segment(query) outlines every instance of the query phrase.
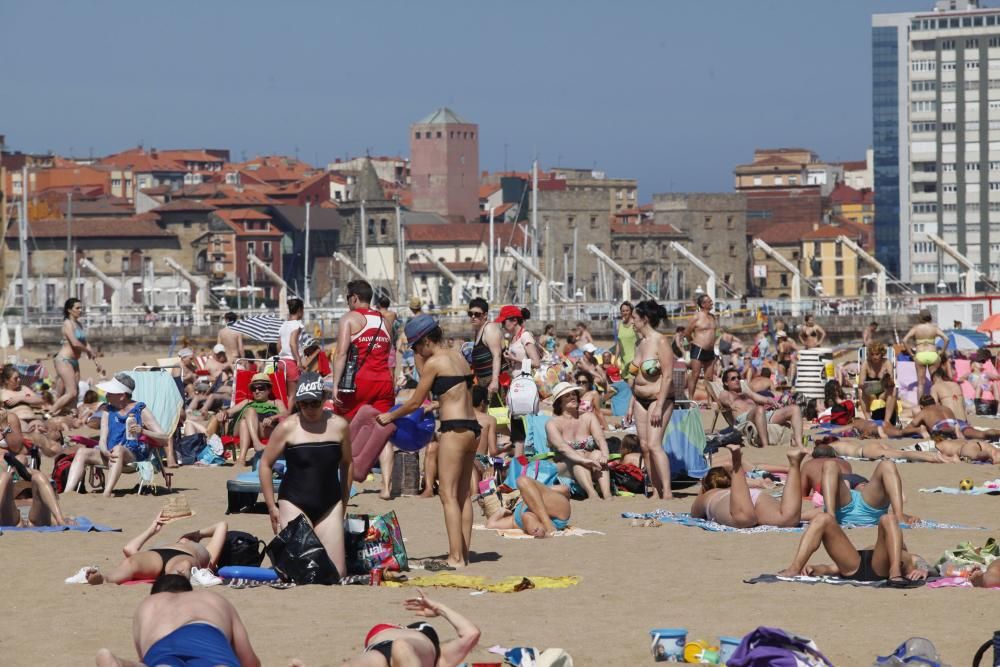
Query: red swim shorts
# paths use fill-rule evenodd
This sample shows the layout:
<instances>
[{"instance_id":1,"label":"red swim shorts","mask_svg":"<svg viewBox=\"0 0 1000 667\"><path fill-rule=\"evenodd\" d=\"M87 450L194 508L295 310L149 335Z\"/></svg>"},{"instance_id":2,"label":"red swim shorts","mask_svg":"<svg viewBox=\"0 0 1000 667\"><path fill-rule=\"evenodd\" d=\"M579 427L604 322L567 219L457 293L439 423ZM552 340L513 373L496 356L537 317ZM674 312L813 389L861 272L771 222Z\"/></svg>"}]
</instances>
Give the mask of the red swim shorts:
<instances>
[{"instance_id":1,"label":"red swim shorts","mask_svg":"<svg viewBox=\"0 0 1000 667\"><path fill-rule=\"evenodd\" d=\"M351 393L338 392L339 406L335 404L334 413L343 416L348 420L352 419L360 408L365 405L371 405L382 413L387 412L393 407L395 398L394 386L392 381L359 381L355 392Z\"/></svg>"}]
</instances>

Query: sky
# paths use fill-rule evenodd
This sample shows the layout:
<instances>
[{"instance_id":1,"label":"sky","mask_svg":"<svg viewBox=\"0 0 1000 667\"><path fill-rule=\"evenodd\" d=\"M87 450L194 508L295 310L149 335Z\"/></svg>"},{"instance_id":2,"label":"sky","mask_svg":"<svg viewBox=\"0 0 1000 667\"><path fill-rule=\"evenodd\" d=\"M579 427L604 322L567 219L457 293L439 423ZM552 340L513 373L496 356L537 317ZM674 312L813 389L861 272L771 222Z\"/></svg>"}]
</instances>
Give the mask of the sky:
<instances>
[{"instance_id":1,"label":"sky","mask_svg":"<svg viewBox=\"0 0 1000 667\"><path fill-rule=\"evenodd\" d=\"M228 147L235 161L261 154L290 154L322 167L335 158L359 155L408 155L409 125L444 105L480 127L480 170L527 169L536 155L542 168L557 166L599 169L611 177L637 177L642 202L661 192L731 191L733 166L751 161L754 147L809 147L827 161L859 160L871 143L871 13L932 10L933 0L647 0L359 1L173 0L169 2L0 0L0 129L10 149L82 156L107 154L140 144L158 148Z\"/></svg>"}]
</instances>

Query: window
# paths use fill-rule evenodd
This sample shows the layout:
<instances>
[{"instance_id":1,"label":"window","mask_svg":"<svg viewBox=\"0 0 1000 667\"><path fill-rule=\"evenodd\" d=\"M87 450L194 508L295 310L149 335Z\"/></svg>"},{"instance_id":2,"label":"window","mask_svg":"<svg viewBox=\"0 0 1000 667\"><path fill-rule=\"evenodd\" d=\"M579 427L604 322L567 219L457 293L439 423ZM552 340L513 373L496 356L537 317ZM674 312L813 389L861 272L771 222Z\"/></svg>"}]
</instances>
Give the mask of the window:
<instances>
[{"instance_id":1,"label":"window","mask_svg":"<svg viewBox=\"0 0 1000 667\"><path fill-rule=\"evenodd\" d=\"M942 81L941 84L941 91L954 91L956 88L956 82L952 81Z\"/></svg>"},{"instance_id":2,"label":"window","mask_svg":"<svg viewBox=\"0 0 1000 667\"><path fill-rule=\"evenodd\" d=\"M758 186L762 185L762 178L759 176L754 176L753 179L753 184L754 186Z\"/></svg>"},{"instance_id":3,"label":"window","mask_svg":"<svg viewBox=\"0 0 1000 667\"><path fill-rule=\"evenodd\" d=\"M784 288L788 287L788 274L784 273L780 273L782 274L779 274L780 281L780 287Z\"/></svg>"},{"instance_id":4,"label":"window","mask_svg":"<svg viewBox=\"0 0 1000 667\"><path fill-rule=\"evenodd\" d=\"M779 176L775 176L774 179L774 184L777 185L783 185L783 177Z\"/></svg>"},{"instance_id":5,"label":"window","mask_svg":"<svg viewBox=\"0 0 1000 667\"><path fill-rule=\"evenodd\" d=\"M979 69L979 60L971 60L965 62L965 70L972 70Z\"/></svg>"},{"instance_id":6,"label":"window","mask_svg":"<svg viewBox=\"0 0 1000 667\"><path fill-rule=\"evenodd\" d=\"M941 191L946 193L957 192L957 184L953 183L946 183L941 185Z\"/></svg>"},{"instance_id":7,"label":"window","mask_svg":"<svg viewBox=\"0 0 1000 667\"><path fill-rule=\"evenodd\" d=\"M791 175L793 176L789 176L789 184L792 185L796 185L798 180L797 176Z\"/></svg>"},{"instance_id":8,"label":"window","mask_svg":"<svg viewBox=\"0 0 1000 667\"><path fill-rule=\"evenodd\" d=\"M935 91L937 87L936 81L914 81L911 85L911 90L914 92L918 92Z\"/></svg>"},{"instance_id":9,"label":"window","mask_svg":"<svg viewBox=\"0 0 1000 667\"><path fill-rule=\"evenodd\" d=\"M375 234L375 220L372 218L367 221L367 235L372 238Z\"/></svg>"},{"instance_id":10,"label":"window","mask_svg":"<svg viewBox=\"0 0 1000 667\"><path fill-rule=\"evenodd\" d=\"M729 256L732 258L738 257L737 256L736 244L729 244Z\"/></svg>"},{"instance_id":11,"label":"window","mask_svg":"<svg viewBox=\"0 0 1000 667\"><path fill-rule=\"evenodd\" d=\"M421 134L420 132L416 132L415 135L415 139L419 139L421 138Z\"/></svg>"},{"instance_id":12,"label":"window","mask_svg":"<svg viewBox=\"0 0 1000 667\"><path fill-rule=\"evenodd\" d=\"M967 162L965 165L966 171L980 171L980 164L977 162Z\"/></svg>"},{"instance_id":13,"label":"window","mask_svg":"<svg viewBox=\"0 0 1000 667\"><path fill-rule=\"evenodd\" d=\"M726 220L727 224L727 229L731 230L735 228L735 225L734 216L727 216Z\"/></svg>"},{"instance_id":14,"label":"window","mask_svg":"<svg viewBox=\"0 0 1000 667\"><path fill-rule=\"evenodd\" d=\"M264 241L261 243L262 251L262 255L263 259L269 260L271 257L271 241Z\"/></svg>"},{"instance_id":15,"label":"window","mask_svg":"<svg viewBox=\"0 0 1000 667\"><path fill-rule=\"evenodd\" d=\"M836 276L843 276L843 260L838 260L834 262L834 271Z\"/></svg>"},{"instance_id":16,"label":"window","mask_svg":"<svg viewBox=\"0 0 1000 667\"><path fill-rule=\"evenodd\" d=\"M970 38L965 40L965 49L978 49L979 45L978 39L974 38Z\"/></svg>"},{"instance_id":17,"label":"window","mask_svg":"<svg viewBox=\"0 0 1000 667\"><path fill-rule=\"evenodd\" d=\"M937 207L936 203L920 202L922 203L914 203L912 206L912 212L916 214L919 213L936 213Z\"/></svg>"},{"instance_id":18,"label":"window","mask_svg":"<svg viewBox=\"0 0 1000 667\"><path fill-rule=\"evenodd\" d=\"M708 257L710 253L709 251L710 247L709 244L702 244L702 257Z\"/></svg>"},{"instance_id":19,"label":"window","mask_svg":"<svg viewBox=\"0 0 1000 667\"><path fill-rule=\"evenodd\" d=\"M912 102L911 107L913 112L931 112L935 111L937 105L935 100L919 100Z\"/></svg>"},{"instance_id":20,"label":"window","mask_svg":"<svg viewBox=\"0 0 1000 667\"><path fill-rule=\"evenodd\" d=\"M712 220L711 216L704 216L704 229L708 230L713 228L712 227Z\"/></svg>"},{"instance_id":21,"label":"window","mask_svg":"<svg viewBox=\"0 0 1000 667\"><path fill-rule=\"evenodd\" d=\"M388 221L385 217L380 220L380 233L383 235L387 234L388 228Z\"/></svg>"},{"instance_id":22,"label":"window","mask_svg":"<svg viewBox=\"0 0 1000 667\"><path fill-rule=\"evenodd\" d=\"M441 131L437 131L436 134L436 138L440 139L441 137L442 139L442 133Z\"/></svg>"},{"instance_id":23,"label":"window","mask_svg":"<svg viewBox=\"0 0 1000 667\"><path fill-rule=\"evenodd\" d=\"M668 259L670 254L670 246L667 244L662 244L660 247L660 255L661 259Z\"/></svg>"},{"instance_id":24,"label":"window","mask_svg":"<svg viewBox=\"0 0 1000 667\"><path fill-rule=\"evenodd\" d=\"M911 124L911 128L912 132L916 133L925 132L935 132L937 128L937 124L934 122L916 122Z\"/></svg>"},{"instance_id":25,"label":"window","mask_svg":"<svg viewBox=\"0 0 1000 667\"><path fill-rule=\"evenodd\" d=\"M253 241L248 241L247 244L247 252L248 256L256 256L256 243Z\"/></svg>"},{"instance_id":26,"label":"window","mask_svg":"<svg viewBox=\"0 0 1000 667\"><path fill-rule=\"evenodd\" d=\"M629 248L629 255L630 259L637 259L638 255L637 244L635 243L630 243Z\"/></svg>"},{"instance_id":27,"label":"window","mask_svg":"<svg viewBox=\"0 0 1000 667\"><path fill-rule=\"evenodd\" d=\"M941 71L955 71L957 68L957 63L954 61L943 61L941 64ZM934 71L933 66L927 71Z\"/></svg>"},{"instance_id":28,"label":"window","mask_svg":"<svg viewBox=\"0 0 1000 667\"><path fill-rule=\"evenodd\" d=\"M911 63L911 71L916 72L927 72L936 71L936 62L932 60L916 60ZM950 63L954 66L954 62ZM948 63L941 63L944 65Z\"/></svg>"},{"instance_id":29,"label":"window","mask_svg":"<svg viewBox=\"0 0 1000 667\"><path fill-rule=\"evenodd\" d=\"M943 40L941 43L941 50L955 50L955 40ZM958 27L956 24L954 27Z\"/></svg>"},{"instance_id":30,"label":"window","mask_svg":"<svg viewBox=\"0 0 1000 667\"><path fill-rule=\"evenodd\" d=\"M567 224L568 228L573 229L576 227L575 218L575 216L568 216L567 219Z\"/></svg>"},{"instance_id":31,"label":"window","mask_svg":"<svg viewBox=\"0 0 1000 667\"><path fill-rule=\"evenodd\" d=\"M598 221L598 217L596 216L591 216L590 219L590 228L593 229L597 229L599 226Z\"/></svg>"},{"instance_id":32,"label":"window","mask_svg":"<svg viewBox=\"0 0 1000 667\"><path fill-rule=\"evenodd\" d=\"M954 172L956 167L955 163L942 163L941 168L942 172Z\"/></svg>"}]
</instances>

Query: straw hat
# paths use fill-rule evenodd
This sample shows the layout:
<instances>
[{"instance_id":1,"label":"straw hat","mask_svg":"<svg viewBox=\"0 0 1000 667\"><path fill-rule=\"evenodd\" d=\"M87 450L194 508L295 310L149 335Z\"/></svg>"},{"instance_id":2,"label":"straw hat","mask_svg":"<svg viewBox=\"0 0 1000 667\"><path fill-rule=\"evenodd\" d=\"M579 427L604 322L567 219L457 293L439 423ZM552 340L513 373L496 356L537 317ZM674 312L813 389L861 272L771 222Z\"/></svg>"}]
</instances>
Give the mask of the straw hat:
<instances>
[{"instance_id":1,"label":"straw hat","mask_svg":"<svg viewBox=\"0 0 1000 667\"><path fill-rule=\"evenodd\" d=\"M581 392L584 390L579 386L569 382L560 382L552 389L552 400L554 404L560 397L571 392Z\"/></svg>"}]
</instances>

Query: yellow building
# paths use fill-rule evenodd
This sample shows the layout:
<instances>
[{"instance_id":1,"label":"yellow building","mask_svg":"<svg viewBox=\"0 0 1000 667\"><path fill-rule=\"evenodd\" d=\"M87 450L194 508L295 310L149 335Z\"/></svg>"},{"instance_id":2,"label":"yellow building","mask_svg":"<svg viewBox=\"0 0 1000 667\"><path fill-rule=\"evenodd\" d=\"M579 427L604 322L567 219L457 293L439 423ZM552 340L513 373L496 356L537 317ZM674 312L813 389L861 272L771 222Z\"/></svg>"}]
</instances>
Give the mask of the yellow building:
<instances>
[{"instance_id":1,"label":"yellow building","mask_svg":"<svg viewBox=\"0 0 1000 667\"><path fill-rule=\"evenodd\" d=\"M860 225L873 225L875 212L873 191L869 189L858 190L841 183L831 193L829 197L829 212L834 216L845 219Z\"/></svg>"},{"instance_id":2,"label":"yellow building","mask_svg":"<svg viewBox=\"0 0 1000 667\"><path fill-rule=\"evenodd\" d=\"M845 236L866 250L873 251L873 227L858 224L841 218L830 224L815 225L813 230L803 235L801 242L802 271L809 279L818 279L822 285L824 295L831 297L856 297L867 293L862 280L863 270L859 270L860 262L856 253L844 244L836 242L839 236Z\"/></svg>"}]
</instances>

